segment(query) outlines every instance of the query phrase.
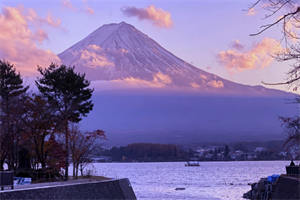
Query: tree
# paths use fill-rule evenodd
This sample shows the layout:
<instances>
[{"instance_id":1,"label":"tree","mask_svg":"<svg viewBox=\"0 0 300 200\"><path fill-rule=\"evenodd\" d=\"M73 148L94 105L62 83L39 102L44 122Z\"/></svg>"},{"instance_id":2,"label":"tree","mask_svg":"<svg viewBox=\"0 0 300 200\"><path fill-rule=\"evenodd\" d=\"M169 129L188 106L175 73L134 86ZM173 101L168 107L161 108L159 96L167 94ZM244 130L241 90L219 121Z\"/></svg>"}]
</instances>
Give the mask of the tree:
<instances>
[{"instance_id":1,"label":"tree","mask_svg":"<svg viewBox=\"0 0 300 200\"><path fill-rule=\"evenodd\" d=\"M261 26L261 30L256 33L250 35L255 36L261 34L270 29L280 24L282 27L283 40L285 44L284 50L273 56L280 62L284 62L288 61L293 63L290 70L289 69L287 80L283 82L275 83L266 83L269 85L287 85L295 91L297 91L299 86L300 80L300 36L299 32L300 26L300 8L299 1L293 0L257 0L249 9L257 8L260 4L267 12L266 17L264 18L274 20L271 23ZM285 144L288 145L295 144L300 146L300 142L298 128L300 127L300 123L299 116L292 118L288 117L284 118L281 118L283 125L286 129L288 134ZM300 98L296 97L296 103L300 103Z\"/></svg>"},{"instance_id":2,"label":"tree","mask_svg":"<svg viewBox=\"0 0 300 200\"><path fill-rule=\"evenodd\" d=\"M55 128L56 122L54 114L52 111L53 110L50 106L48 102L41 96L37 95L33 95L33 97L28 97L25 103L25 107L26 112L24 121L25 129L23 135L24 141L31 141L30 144L31 144L30 149L33 149L34 155L37 161L41 166L43 170L46 168L46 164L47 150L45 146L46 144L46 137L50 135L55 133L56 129Z\"/></svg>"},{"instance_id":3,"label":"tree","mask_svg":"<svg viewBox=\"0 0 300 200\"><path fill-rule=\"evenodd\" d=\"M287 117L281 117L281 121L284 123L282 124L286 130L288 136L284 144L285 148L286 146L288 150L295 150L300 151L300 145L299 147L300 141L300 117L298 116L293 118ZM300 156L300 152L298 152L299 157ZM296 159L295 157L294 159Z\"/></svg>"},{"instance_id":4,"label":"tree","mask_svg":"<svg viewBox=\"0 0 300 200\"><path fill-rule=\"evenodd\" d=\"M225 160L229 160L231 158L229 156L230 150L228 145L225 145L224 150L224 158Z\"/></svg>"},{"instance_id":5,"label":"tree","mask_svg":"<svg viewBox=\"0 0 300 200\"><path fill-rule=\"evenodd\" d=\"M15 147L17 147L16 142L17 132L18 126L17 128L18 121L15 121L19 118L14 116L14 114L19 114L17 106L20 106L19 102L22 95L27 91L28 87L23 87L23 81L19 73L17 73L13 65L7 62L0 60L0 130L1 128L0 135L0 170L3 170L3 165L6 159L8 159L8 165L9 169L13 169L15 161L15 154L16 152Z\"/></svg>"},{"instance_id":6,"label":"tree","mask_svg":"<svg viewBox=\"0 0 300 200\"><path fill-rule=\"evenodd\" d=\"M275 55L272 55L278 60L276 61L284 62L288 61L293 63L290 70L286 81L277 83L264 83L270 85L287 85L291 87L295 91L299 88L300 74L300 37L299 33L300 23L300 10L299 1L291 0L258 0L248 9L258 8L260 4L261 6L266 12L265 19L271 20L272 22L261 26L259 31L255 33L249 35L254 36L259 35L272 28L275 28L275 26L281 25L282 39L285 47L282 51Z\"/></svg>"},{"instance_id":7,"label":"tree","mask_svg":"<svg viewBox=\"0 0 300 200\"><path fill-rule=\"evenodd\" d=\"M73 177L77 178L78 176L79 166L81 166L81 175L83 175L83 169L85 165L91 162L91 157L97 147L100 148L100 144L97 139L104 138L105 140L105 135L103 130L98 130L91 132L87 132L85 133L81 132L77 126L73 125L71 128L70 133L70 148L73 166Z\"/></svg>"},{"instance_id":8,"label":"tree","mask_svg":"<svg viewBox=\"0 0 300 200\"><path fill-rule=\"evenodd\" d=\"M91 99L92 94L94 90L89 88L90 82L85 79L85 74L80 74L75 72L73 67L68 67L64 65L59 65L51 64L49 67L43 70L43 69L39 67L38 70L42 76L42 77L37 80L36 84L40 92L47 98L49 103L55 110L57 114L57 117L60 121L62 125L59 127L65 135L65 148L66 154L65 159L65 179L68 180L69 153L69 122L77 123L92 110L93 106Z\"/></svg>"}]
</instances>

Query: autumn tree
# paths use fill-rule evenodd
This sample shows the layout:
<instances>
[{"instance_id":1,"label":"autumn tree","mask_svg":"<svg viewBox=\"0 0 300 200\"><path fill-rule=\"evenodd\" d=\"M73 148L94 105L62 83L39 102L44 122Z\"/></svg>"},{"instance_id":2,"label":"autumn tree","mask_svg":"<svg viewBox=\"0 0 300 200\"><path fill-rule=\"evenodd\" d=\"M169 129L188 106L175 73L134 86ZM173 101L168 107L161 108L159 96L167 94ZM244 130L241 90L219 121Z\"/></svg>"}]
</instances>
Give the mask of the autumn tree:
<instances>
[{"instance_id":1,"label":"autumn tree","mask_svg":"<svg viewBox=\"0 0 300 200\"><path fill-rule=\"evenodd\" d=\"M76 73L74 70L74 67L68 67L64 65L59 65L51 64L47 69L38 68L39 73L40 71L41 77L35 82L39 90L47 99L50 105L55 109L57 117L61 123L61 129L65 136L65 149L66 153L65 158L65 179L68 180L69 153L69 123L77 123L92 110L93 106L91 99L92 94L94 90L89 88L90 82L85 79L85 74Z\"/></svg>"},{"instance_id":2,"label":"autumn tree","mask_svg":"<svg viewBox=\"0 0 300 200\"><path fill-rule=\"evenodd\" d=\"M28 88L23 86L23 81L19 73L17 73L13 65L5 61L0 60L0 130L0 170L3 170L3 165L6 159L8 160L8 165L9 169L13 169L15 164L16 154L17 140L20 126L18 126L21 113L19 112L20 100L23 94L24 95ZM19 115L17 118L16 114Z\"/></svg>"},{"instance_id":3,"label":"autumn tree","mask_svg":"<svg viewBox=\"0 0 300 200\"><path fill-rule=\"evenodd\" d=\"M46 169L46 159L48 151L46 147L46 142L47 142L46 138L55 133L56 122L54 113L52 108L49 104L46 99L39 95L32 94L34 95L26 99L24 108L26 111L24 122L25 127L23 133L23 141L30 141L31 147L33 149L34 155L31 155L36 158L36 162L41 165L42 169Z\"/></svg>"},{"instance_id":4,"label":"autumn tree","mask_svg":"<svg viewBox=\"0 0 300 200\"><path fill-rule=\"evenodd\" d=\"M81 175L83 175L83 169L85 165L91 162L91 157L93 154L95 150L100 144L99 139L104 139L105 137L104 131L100 130L97 130L92 132L88 132L82 133L76 125L73 125L70 130L70 147L71 155L73 166L73 177L77 178L78 176L79 166L81 169Z\"/></svg>"}]
</instances>

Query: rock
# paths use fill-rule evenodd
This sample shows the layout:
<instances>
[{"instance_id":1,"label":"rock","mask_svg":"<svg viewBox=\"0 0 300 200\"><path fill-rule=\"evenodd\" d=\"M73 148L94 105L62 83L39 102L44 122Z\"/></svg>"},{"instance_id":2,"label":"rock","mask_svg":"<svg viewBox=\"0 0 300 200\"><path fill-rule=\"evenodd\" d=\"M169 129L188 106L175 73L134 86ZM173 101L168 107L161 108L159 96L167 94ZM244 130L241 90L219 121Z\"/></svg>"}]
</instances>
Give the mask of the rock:
<instances>
[{"instance_id":1,"label":"rock","mask_svg":"<svg viewBox=\"0 0 300 200\"><path fill-rule=\"evenodd\" d=\"M176 192L178 190L185 190L185 188L175 188Z\"/></svg>"},{"instance_id":2,"label":"rock","mask_svg":"<svg viewBox=\"0 0 300 200\"><path fill-rule=\"evenodd\" d=\"M251 190L244 194L242 198L248 199L255 200L259 200L280 199L284 200L289 199L293 200L297 199L300 199L300 177L295 177L283 175L280 175L278 179L274 182L270 182L265 178L260 179L259 183L255 183L251 184Z\"/></svg>"}]
</instances>

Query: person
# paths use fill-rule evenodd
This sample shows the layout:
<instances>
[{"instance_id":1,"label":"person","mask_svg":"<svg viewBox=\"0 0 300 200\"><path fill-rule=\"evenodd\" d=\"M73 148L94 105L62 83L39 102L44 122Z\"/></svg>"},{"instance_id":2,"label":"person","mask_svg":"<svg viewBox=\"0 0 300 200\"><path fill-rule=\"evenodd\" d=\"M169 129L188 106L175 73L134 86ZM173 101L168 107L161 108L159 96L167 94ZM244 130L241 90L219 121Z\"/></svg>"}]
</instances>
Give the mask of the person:
<instances>
[{"instance_id":1,"label":"person","mask_svg":"<svg viewBox=\"0 0 300 200\"><path fill-rule=\"evenodd\" d=\"M292 159L291 162L289 166L295 166L295 164Z\"/></svg>"}]
</instances>

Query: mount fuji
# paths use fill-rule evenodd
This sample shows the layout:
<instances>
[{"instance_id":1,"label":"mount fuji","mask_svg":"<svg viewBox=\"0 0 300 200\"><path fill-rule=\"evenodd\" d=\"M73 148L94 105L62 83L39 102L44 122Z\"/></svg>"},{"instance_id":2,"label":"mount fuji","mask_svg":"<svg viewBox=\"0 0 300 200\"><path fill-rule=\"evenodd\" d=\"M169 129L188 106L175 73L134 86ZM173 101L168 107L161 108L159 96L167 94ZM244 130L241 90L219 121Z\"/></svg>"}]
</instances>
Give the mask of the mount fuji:
<instances>
[{"instance_id":1,"label":"mount fuji","mask_svg":"<svg viewBox=\"0 0 300 200\"><path fill-rule=\"evenodd\" d=\"M81 124L86 129L93 129L100 128L105 129L112 144L126 144L132 142L192 143L227 141L279 139L283 137L278 116L290 116L296 114L296 105L286 104L286 100L294 97L290 93L258 86L250 86L236 83L204 71L186 62L169 52L148 36L125 22L121 22L102 26L77 43L58 55L62 62L69 66L74 66L77 71L84 73L96 88L94 99L95 109ZM107 88L101 91L101 87Z\"/></svg>"},{"instance_id":2,"label":"mount fuji","mask_svg":"<svg viewBox=\"0 0 300 200\"><path fill-rule=\"evenodd\" d=\"M75 66L78 71L85 73L90 80L103 80L135 86L143 86L153 88L171 88L192 89L204 92L230 93L244 95L277 95L282 94L280 91L272 90L259 86L253 87L239 84L223 79L216 75L204 71L188 63L177 57L162 47L152 39L131 25L121 21L121 23L104 25L99 28L82 40L58 55L65 65Z\"/></svg>"}]
</instances>

